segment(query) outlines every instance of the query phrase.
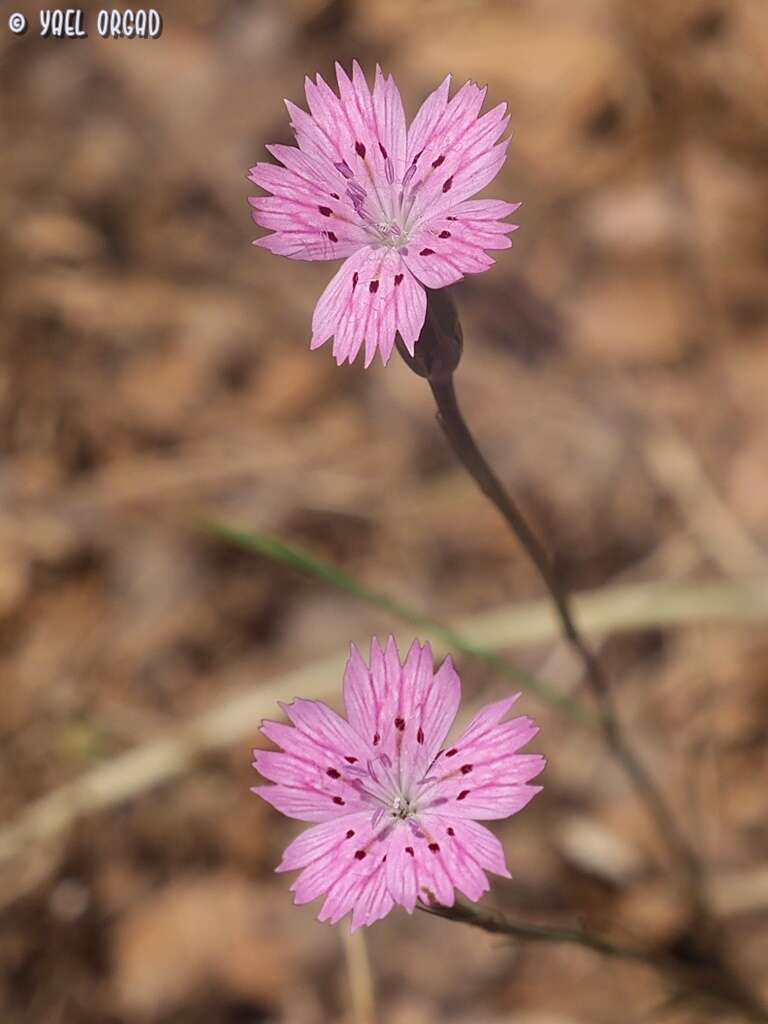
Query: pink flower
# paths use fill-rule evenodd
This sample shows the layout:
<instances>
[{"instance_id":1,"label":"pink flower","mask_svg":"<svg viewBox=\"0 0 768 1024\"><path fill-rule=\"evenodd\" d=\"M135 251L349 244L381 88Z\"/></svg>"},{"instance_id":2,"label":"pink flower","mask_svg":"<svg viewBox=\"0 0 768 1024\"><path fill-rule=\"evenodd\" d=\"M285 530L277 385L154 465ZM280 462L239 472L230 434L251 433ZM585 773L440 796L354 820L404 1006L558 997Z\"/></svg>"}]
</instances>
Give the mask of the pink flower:
<instances>
[{"instance_id":1,"label":"pink flower","mask_svg":"<svg viewBox=\"0 0 768 1024\"><path fill-rule=\"evenodd\" d=\"M527 716L501 721L519 694L484 707L455 741L445 744L460 702L460 680L449 658L434 673L430 644L413 643L403 665L392 636L384 650L372 640L369 669L353 645L343 680L347 720L320 701L297 699L283 707L292 725L264 721L261 731L283 750L254 750L254 767L274 784L252 789L285 815L315 823L287 847L277 871L302 869L291 888L299 905L325 894L318 920L334 923L352 911L352 930L385 916L396 902L412 913L417 901L453 906L455 887L475 902L489 887L485 870L510 878L499 839L477 821L507 817L522 809L542 787L528 784L545 766L543 755L517 753L539 730Z\"/></svg>"},{"instance_id":2,"label":"pink flower","mask_svg":"<svg viewBox=\"0 0 768 1024\"><path fill-rule=\"evenodd\" d=\"M255 223L274 232L253 243L278 254L301 260L346 260L322 294L314 312L311 348L317 348L334 336L333 353L338 363L352 362L364 343L366 367L378 351L386 365L398 331L411 355L425 320L426 288L441 288L461 279L465 273L484 271L495 262L485 250L509 248L511 241L505 236L517 226L502 221L521 204L469 198L495 178L505 159L508 141L498 142L509 121L504 103L479 116L487 90L469 81L449 100L450 75L424 102L411 126L407 129L400 93L391 76L386 79L377 65L372 93L356 61L351 79L337 62L338 97L320 76L304 83L310 114L286 100L299 148L277 145L266 147L282 166L260 162L250 170L249 179L272 194L249 198Z\"/></svg>"}]
</instances>

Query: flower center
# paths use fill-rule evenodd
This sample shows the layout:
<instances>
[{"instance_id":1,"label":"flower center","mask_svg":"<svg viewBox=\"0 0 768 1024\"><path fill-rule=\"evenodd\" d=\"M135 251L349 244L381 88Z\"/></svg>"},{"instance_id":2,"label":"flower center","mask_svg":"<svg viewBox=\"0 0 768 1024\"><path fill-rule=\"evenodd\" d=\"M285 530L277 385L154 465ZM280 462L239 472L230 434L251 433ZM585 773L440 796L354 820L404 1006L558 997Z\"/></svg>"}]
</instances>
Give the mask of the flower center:
<instances>
[{"instance_id":1,"label":"flower center","mask_svg":"<svg viewBox=\"0 0 768 1024\"><path fill-rule=\"evenodd\" d=\"M407 240L407 239L400 225L397 221L392 220L378 223L375 226L379 236L378 241L383 246L395 249L399 249Z\"/></svg>"},{"instance_id":2,"label":"flower center","mask_svg":"<svg viewBox=\"0 0 768 1024\"><path fill-rule=\"evenodd\" d=\"M414 804L411 799L401 794L397 794L394 799L392 806L392 816L399 820L405 820L413 814L415 810Z\"/></svg>"}]
</instances>

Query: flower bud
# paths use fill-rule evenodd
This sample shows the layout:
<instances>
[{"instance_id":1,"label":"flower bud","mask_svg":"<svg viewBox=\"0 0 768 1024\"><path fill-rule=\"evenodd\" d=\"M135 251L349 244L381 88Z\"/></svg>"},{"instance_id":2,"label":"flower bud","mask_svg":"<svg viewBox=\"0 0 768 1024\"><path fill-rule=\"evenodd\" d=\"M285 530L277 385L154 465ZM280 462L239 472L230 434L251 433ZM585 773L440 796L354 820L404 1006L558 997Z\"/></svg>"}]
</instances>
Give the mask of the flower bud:
<instances>
[{"instance_id":1,"label":"flower bud","mask_svg":"<svg viewBox=\"0 0 768 1024\"><path fill-rule=\"evenodd\" d=\"M449 380L460 362L463 346L463 335L455 304L447 287L439 290L427 289L427 306L425 322L415 346L413 356L409 353L398 335L397 342L398 351L406 363L416 374L434 382Z\"/></svg>"}]
</instances>

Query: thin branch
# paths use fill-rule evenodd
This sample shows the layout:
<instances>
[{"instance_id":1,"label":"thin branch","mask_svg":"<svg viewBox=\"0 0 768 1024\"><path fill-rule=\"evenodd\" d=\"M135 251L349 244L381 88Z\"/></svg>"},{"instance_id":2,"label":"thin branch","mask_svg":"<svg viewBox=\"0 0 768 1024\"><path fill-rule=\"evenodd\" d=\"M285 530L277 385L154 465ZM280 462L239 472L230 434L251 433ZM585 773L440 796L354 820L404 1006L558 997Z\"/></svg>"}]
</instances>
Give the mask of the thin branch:
<instances>
[{"instance_id":1,"label":"thin branch","mask_svg":"<svg viewBox=\"0 0 768 1024\"><path fill-rule=\"evenodd\" d=\"M571 613L569 596L545 549L477 447L459 407L452 376L428 379L438 410L438 420L454 453L481 490L501 513L535 566L552 600L565 639L582 661L587 679L600 711L600 726L607 744L623 767L656 824L661 837L682 870L699 913L705 915L701 862L645 766L633 749L621 726L611 689L601 665L579 630Z\"/></svg>"},{"instance_id":2,"label":"thin branch","mask_svg":"<svg viewBox=\"0 0 768 1024\"><path fill-rule=\"evenodd\" d=\"M575 944L609 957L634 960L656 966L659 961L656 955L637 947L625 946L607 938L590 932L580 927L552 926L513 921L500 912L483 906L457 901L452 908L435 904L428 906L418 902L417 907L424 912L456 922L468 924L494 934L504 934L524 941Z\"/></svg>"},{"instance_id":3,"label":"thin branch","mask_svg":"<svg viewBox=\"0 0 768 1024\"><path fill-rule=\"evenodd\" d=\"M506 935L523 941L577 945L603 956L641 963L667 976L684 995L702 997L736 1010L746 1019L757 1024L768 1024L768 1011L755 997L730 967L717 946L699 950L681 947L672 951L656 952L622 944L581 927L549 926L513 921L500 912L478 905L457 901L452 907L417 905L424 912L449 920L469 925L497 935Z\"/></svg>"}]
</instances>

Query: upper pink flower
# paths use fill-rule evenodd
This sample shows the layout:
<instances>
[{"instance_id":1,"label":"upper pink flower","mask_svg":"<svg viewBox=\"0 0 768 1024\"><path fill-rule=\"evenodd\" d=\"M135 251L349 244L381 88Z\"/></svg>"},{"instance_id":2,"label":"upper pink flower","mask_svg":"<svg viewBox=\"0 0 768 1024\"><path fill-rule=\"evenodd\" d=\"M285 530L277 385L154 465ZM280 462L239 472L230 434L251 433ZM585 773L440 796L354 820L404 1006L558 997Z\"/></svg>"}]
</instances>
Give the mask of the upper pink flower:
<instances>
[{"instance_id":1,"label":"upper pink flower","mask_svg":"<svg viewBox=\"0 0 768 1024\"><path fill-rule=\"evenodd\" d=\"M254 767L273 784L252 789L285 815L315 823L288 846L277 871L303 869L291 887L298 905L326 895L318 920L335 923L351 911L353 930L385 916L396 902L412 913L417 901L453 906L455 887L475 901L490 887L484 871L510 877L499 840L477 821L507 817L522 809L542 787L528 784L545 766L543 755L517 753L539 730L527 716L501 721L519 694L484 707L455 741L445 743L459 705L461 682L449 658L434 672L430 645L414 641L403 665L392 637L384 650L372 640L369 669L353 645L343 680L347 720L320 701L297 699L283 707L292 725L264 721L262 731L281 751L254 750Z\"/></svg>"},{"instance_id":2,"label":"upper pink flower","mask_svg":"<svg viewBox=\"0 0 768 1024\"><path fill-rule=\"evenodd\" d=\"M508 141L498 142L509 122L503 102L480 117L486 90L469 81L449 100L450 75L426 100L407 129L401 96L392 76L385 78L377 65L372 93L358 63L354 61L351 81L338 62L336 66L339 97L318 74L315 83L307 77L305 87L310 114L286 100L299 148L277 144L266 148L283 166L261 163L250 169L249 179L272 194L249 198L255 223L274 232L254 242L278 254L301 260L346 260L322 294L314 313L311 347L315 349L334 336L333 353L338 363L352 362L364 344L366 367L378 351L386 364L398 331L411 355L425 320L425 288L440 288L461 279L465 273L483 271L495 263L485 250L508 248L512 242L505 236L517 226L502 221L520 205L496 200L468 200L495 177L505 160Z\"/></svg>"}]
</instances>

